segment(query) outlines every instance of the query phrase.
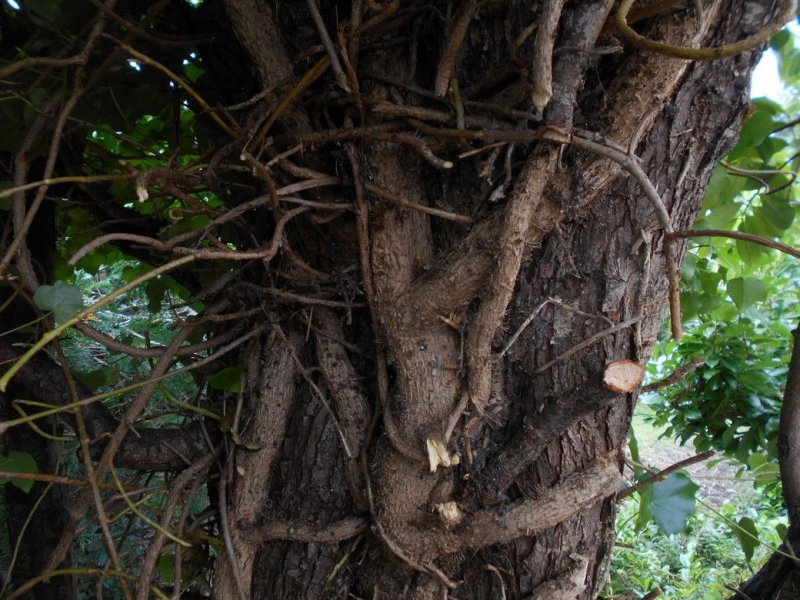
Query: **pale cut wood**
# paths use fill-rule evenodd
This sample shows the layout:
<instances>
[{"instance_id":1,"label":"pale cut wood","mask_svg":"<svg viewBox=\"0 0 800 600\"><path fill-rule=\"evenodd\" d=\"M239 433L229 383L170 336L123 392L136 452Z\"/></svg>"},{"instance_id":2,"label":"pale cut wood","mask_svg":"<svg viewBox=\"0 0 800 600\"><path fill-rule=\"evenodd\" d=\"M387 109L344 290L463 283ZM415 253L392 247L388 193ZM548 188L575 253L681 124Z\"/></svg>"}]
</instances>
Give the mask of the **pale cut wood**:
<instances>
[{"instance_id":1,"label":"pale cut wood","mask_svg":"<svg viewBox=\"0 0 800 600\"><path fill-rule=\"evenodd\" d=\"M640 386L644 375L644 368L639 364L630 360L625 359L610 363L605 370L603 380L603 385L607 388L613 391L623 393L632 391Z\"/></svg>"}]
</instances>

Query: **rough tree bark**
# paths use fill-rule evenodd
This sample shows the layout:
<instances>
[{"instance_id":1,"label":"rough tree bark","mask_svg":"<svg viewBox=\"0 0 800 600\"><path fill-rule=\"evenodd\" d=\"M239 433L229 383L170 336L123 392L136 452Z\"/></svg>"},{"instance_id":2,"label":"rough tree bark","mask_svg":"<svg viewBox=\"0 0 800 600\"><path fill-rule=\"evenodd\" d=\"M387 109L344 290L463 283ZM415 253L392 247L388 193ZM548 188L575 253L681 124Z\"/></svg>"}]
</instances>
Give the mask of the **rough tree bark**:
<instances>
[{"instance_id":1,"label":"rough tree bark","mask_svg":"<svg viewBox=\"0 0 800 600\"><path fill-rule=\"evenodd\" d=\"M665 228L688 229L699 211L712 168L734 144L748 107L748 81L761 47L715 62L679 60L631 45L614 28L612 0L511 0L497 3L226 0L204 6L210 13L198 51L214 89L202 89L208 98L246 90L263 91L234 126L206 106L225 132L202 179L227 202L225 215L245 232L217 252L254 250L248 266L233 269L203 293L248 315L236 326L260 331L243 353L243 403L233 427L246 444L228 444L209 492L219 512L213 586L215 598L597 598L604 583L611 553L625 439L636 397L602 387L604 366L623 359L645 364L664 322L669 291L670 251L681 258L684 241L665 242ZM696 3L650 2L635 25L645 36L679 46L716 46L760 32L792 6L785 1L705 0ZM212 467L200 428L175 434L181 452L170 452L163 432L142 435L150 464L137 464L135 433L122 437L138 412L120 427L118 458L145 469L177 468L205 454L202 474ZM103 233L115 233L124 251L162 265L176 247L160 239L162 223L137 217L137 230L114 229L121 211L90 188L84 192ZM243 163L253 170L245 189L258 187L272 202L235 197ZM172 273L195 293L203 288L188 270ZM122 19L132 39L152 42L153 35ZM219 259L198 245L180 248L202 260ZM109 434L119 424L100 410L104 425L92 435ZM174 194L184 182L164 176L158 183ZM152 572L160 545L144 560ZM22 250L15 260L24 277L25 258ZM102 10L119 23L111 1ZM302 204L282 213L282 201ZM56 549L50 568L65 557ZM317 291L336 289L336 300Z\"/></svg>"},{"instance_id":2,"label":"rough tree bark","mask_svg":"<svg viewBox=\"0 0 800 600\"><path fill-rule=\"evenodd\" d=\"M607 20L612 1L579 2L512 2L479 9L477 3L438 7L413 5L390 16L388 6L377 16L393 24L349 52L364 99L362 126L379 125L394 115L427 120L424 141L385 131L370 135L357 131L336 150L304 130L308 125L301 110L286 115L310 165L332 151L342 173L350 173L359 213L354 226L335 233L344 251L359 252L361 281L371 311L313 316L315 356L334 412L328 413L285 354L313 360L288 330L257 363L249 392L253 418L247 431L272 443L253 454L238 449L235 460L245 471L233 477L230 512L234 515L239 584L247 597L441 597L455 587L454 598L593 598L600 592L611 548L621 453L636 395L611 395L600 386L603 366L620 358L646 362L664 319L667 287L663 231L643 190L613 162L584 150L512 134L538 126L533 120L484 140L518 142L443 164L469 147L436 141L459 133L434 127L499 130L489 111L535 108L548 88L545 73L527 69L533 48L542 49L555 31L550 101L543 124L591 131L636 153L666 206L674 229L688 228L698 212L711 169L733 144L748 105L748 78L758 51L714 62L686 62L620 44ZM301 45L291 34L302 23L314 29L300 2L266 7L255 0L227 0L228 16L264 87L277 85ZM702 14L670 9L644 22L645 34L678 45L716 45L754 33L773 17L774 4L702 2ZM227 554L218 559L216 594L235 598L238 583ZM384 201L399 197L405 202L476 218L472 227ZM582 340L620 323L628 323L568 357L551 362ZM515 48L525 27L538 21L539 32ZM445 464L456 454L461 464L431 472L429 462ZM499 353L534 311L538 312L505 352ZM275 369L269 356L282 353L286 368ZM326 257L311 253L307 260L318 266ZM346 351L346 339L367 355Z\"/></svg>"}]
</instances>

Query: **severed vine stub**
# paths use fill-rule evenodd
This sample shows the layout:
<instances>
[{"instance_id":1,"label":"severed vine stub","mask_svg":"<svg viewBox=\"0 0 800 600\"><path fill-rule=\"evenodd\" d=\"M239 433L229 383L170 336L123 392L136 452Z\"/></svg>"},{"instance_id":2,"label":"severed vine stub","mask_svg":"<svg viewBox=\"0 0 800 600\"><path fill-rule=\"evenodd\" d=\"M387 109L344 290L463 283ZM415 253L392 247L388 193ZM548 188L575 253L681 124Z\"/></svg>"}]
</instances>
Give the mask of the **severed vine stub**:
<instances>
[{"instance_id":1,"label":"severed vine stub","mask_svg":"<svg viewBox=\"0 0 800 600\"><path fill-rule=\"evenodd\" d=\"M625 359L610 363L605 370L603 378L603 385L608 389L615 392L624 393L631 392L639 387L644 376L644 368L640 364L630 360Z\"/></svg>"}]
</instances>

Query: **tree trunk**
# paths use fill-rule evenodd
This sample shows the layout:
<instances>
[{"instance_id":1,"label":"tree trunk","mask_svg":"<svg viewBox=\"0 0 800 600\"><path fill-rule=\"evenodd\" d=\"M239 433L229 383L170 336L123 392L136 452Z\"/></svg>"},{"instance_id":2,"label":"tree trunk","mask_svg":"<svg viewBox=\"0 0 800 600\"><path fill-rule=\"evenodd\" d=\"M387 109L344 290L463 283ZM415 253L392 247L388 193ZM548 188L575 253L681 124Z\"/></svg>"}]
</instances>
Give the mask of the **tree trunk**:
<instances>
[{"instance_id":1,"label":"tree trunk","mask_svg":"<svg viewBox=\"0 0 800 600\"><path fill-rule=\"evenodd\" d=\"M221 495L230 540L217 559L215 586L217 598L438 597L479 598L595 598L602 588L611 551L624 443L637 394L614 394L601 386L604 366L617 359L646 363L664 320L668 291L664 230L643 188L616 163L571 142L573 135L633 151L664 203L674 230L689 228L698 212L712 168L733 144L748 106L748 81L758 50L714 62L689 62L651 53L621 42L607 23L611 0L585 2L506 2L372 7L363 18L363 36L333 41L348 45L350 61L320 99L321 116L296 103L280 115L281 140L301 144L303 167L336 174L351 182L357 218L305 225L289 240L313 269L340 270L342 289L362 290L369 308L305 310L305 323L275 312L274 325L247 358L247 415L240 435L259 444L259 450L236 447ZM226 0L226 14L273 106L293 88L285 80L300 52L318 42L317 31L304 1L267 6L256 0ZM702 3L702 16L687 8L668 9L641 23L644 35L680 46L714 46L750 35L772 20L775 5L715 0ZM351 13L348 4L322 5L329 33ZM530 113L547 103L548 36L554 36L551 95L540 125ZM397 121L412 117L422 137L396 131ZM339 145L327 143L315 119L328 119ZM335 102L344 85L355 93L356 105ZM473 154L469 139L503 143ZM353 32L363 15L358 2L348 27ZM525 38L523 30L538 22L538 30ZM506 126L512 114L519 127Z\"/></svg>"},{"instance_id":2,"label":"tree trunk","mask_svg":"<svg viewBox=\"0 0 800 600\"><path fill-rule=\"evenodd\" d=\"M148 597L167 529L193 511L176 508L186 485L196 490L218 460L213 435L222 428L226 444L220 477L208 477L214 517L205 511L199 524L224 542L215 551L213 588L216 598L596 598L604 583L611 554L625 440L637 394L604 387L604 370L615 360L646 364L664 322L668 300L674 317L682 243L665 235L689 227L700 209L711 170L733 145L748 108L748 79L761 48L719 60L687 62L628 43L611 16L614 0L407 1L226 0L191 8L185 3L92 3L61 29L47 19L15 17L8 38L29 41L4 52L3 72L21 89L53 85L14 154L15 190L0 272L14 260L22 286L32 294L54 266L29 248L57 238L26 229L49 185L31 185L30 160L46 153L45 177L66 173L64 215L80 200L79 221L98 225L87 252L110 240L130 255L161 268L207 304L208 311L182 328L164 353L148 354L155 378L175 360L201 367L183 344L200 321L217 357L247 341L236 411L207 399L223 426L132 430L157 382L151 377L121 422L99 401L82 409L101 475L109 465L151 471L187 470L166 482L174 487L143 559L137 598ZM753 35L787 15L791 1L705 0L697 3L651 2L629 18L641 34L674 47L714 47ZM109 148L92 149L86 128L139 127L141 118L157 127L172 120L174 140L151 138L145 166L134 168ZM71 402L62 371L40 353L15 375L9 394L61 404ZM61 564L75 538L66 530L55 550L53 536L25 537L23 578L47 569L33 559L31 542L45 547L49 569ZM75 69L67 93L36 69ZM84 489L69 516L74 527L98 498ZM22 349L0 341L0 364L14 364ZM46 39L52 56L17 59ZM38 494L11 508L17 526ZM180 79L187 54L203 66ZM38 519L58 514L57 503L39 508ZM3 441L22 450L22 429ZM72 594L68 581L42 594ZM59 30L39 38L40 20ZM99 170L103 183L76 176Z\"/></svg>"}]
</instances>

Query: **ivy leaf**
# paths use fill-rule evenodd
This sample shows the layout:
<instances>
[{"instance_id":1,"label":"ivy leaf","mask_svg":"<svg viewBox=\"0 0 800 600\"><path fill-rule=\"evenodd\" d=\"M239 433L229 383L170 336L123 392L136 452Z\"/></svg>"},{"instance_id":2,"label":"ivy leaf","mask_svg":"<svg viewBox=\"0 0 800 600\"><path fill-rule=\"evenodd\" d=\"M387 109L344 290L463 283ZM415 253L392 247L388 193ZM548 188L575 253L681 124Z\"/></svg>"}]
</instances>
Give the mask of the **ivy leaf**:
<instances>
[{"instance_id":1,"label":"ivy leaf","mask_svg":"<svg viewBox=\"0 0 800 600\"><path fill-rule=\"evenodd\" d=\"M241 369L237 367L227 367L208 377L208 383L213 387L217 389L238 393L241 388Z\"/></svg>"},{"instance_id":2,"label":"ivy leaf","mask_svg":"<svg viewBox=\"0 0 800 600\"><path fill-rule=\"evenodd\" d=\"M174 581L175 565L175 557L174 553L167 553L169 554L164 554L159 558L158 569L163 580L168 581Z\"/></svg>"},{"instance_id":3,"label":"ivy leaf","mask_svg":"<svg viewBox=\"0 0 800 600\"><path fill-rule=\"evenodd\" d=\"M91 371L73 371L74 376L82 383L90 389L94 391L105 386L111 385L118 382L121 376L119 368L115 364Z\"/></svg>"},{"instance_id":4,"label":"ivy leaf","mask_svg":"<svg viewBox=\"0 0 800 600\"><path fill-rule=\"evenodd\" d=\"M25 473L38 473L38 466L34 458L29 452L10 451L8 456L0 455L0 470L7 471ZM13 485L26 493L30 491L35 482L31 480L0 478L0 485L10 482Z\"/></svg>"},{"instance_id":5,"label":"ivy leaf","mask_svg":"<svg viewBox=\"0 0 800 600\"><path fill-rule=\"evenodd\" d=\"M768 288L766 284L759 279L738 277L727 281L727 290L729 295L741 312L759 301L766 300L768 293Z\"/></svg>"},{"instance_id":6,"label":"ivy leaf","mask_svg":"<svg viewBox=\"0 0 800 600\"><path fill-rule=\"evenodd\" d=\"M748 563L751 561L755 549L759 543L758 530L753 520L747 517L743 517L737 522L738 527L732 527L733 532L739 541Z\"/></svg>"},{"instance_id":7,"label":"ivy leaf","mask_svg":"<svg viewBox=\"0 0 800 600\"><path fill-rule=\"evenodd\" d=\"M53 312L54 317L57 322L63 322L78 312L83 308L83 298L81 292L77 287L66 284L62 280L58 280L52 285L43 285L38 288L33 299L35 303L40 309Z\"/></svg>"},{"instance_id":8,"label":"ivy leaf","mask_svg":"<svg viewBox=\"0 0 800 600\"><path fill-rule=\"evenodd\" d=\"M695 511L695 495L699 488L686 473L677 472L671 474L664 480L655 484L651 487L653 496L652 509L653 518L659 527L667 534L674 534L684 532L690 515Z\"/></svg>"},{"instance_id":9,"label":"ivy leaf","mask_svg":"<svg viewBox=\"0 0 800 600\"><path fill-rule=\"evenodd\" d=\"M195 64L188 61L184 66L184 71L188 80L192 83L196 83L197 81L205 72L204 70Z\"/></svg>"}]
</instances>

